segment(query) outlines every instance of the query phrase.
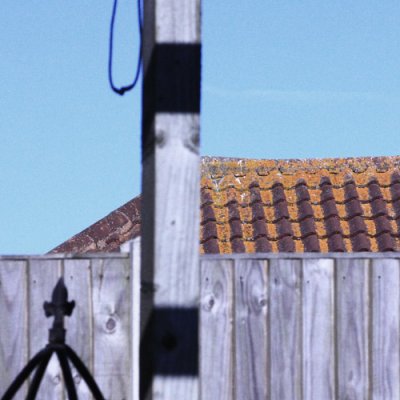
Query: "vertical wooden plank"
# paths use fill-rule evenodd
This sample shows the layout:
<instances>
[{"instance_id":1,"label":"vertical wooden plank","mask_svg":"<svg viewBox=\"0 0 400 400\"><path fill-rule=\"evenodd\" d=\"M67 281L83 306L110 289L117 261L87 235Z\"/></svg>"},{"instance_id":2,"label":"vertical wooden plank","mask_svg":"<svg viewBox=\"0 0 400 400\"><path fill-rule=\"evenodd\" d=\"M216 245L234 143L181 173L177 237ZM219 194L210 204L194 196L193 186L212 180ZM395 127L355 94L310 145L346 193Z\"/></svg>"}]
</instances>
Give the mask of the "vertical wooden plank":
<instances>
[{"instance_id":1,"label":"vertical wooden plank","mask_svg":"<svg viewBox=\"0 0 400 400\"><path fill-rule=\"evenodd\" d=\"M128 258L122 259L113 258L104 260L98 259L92 261L92 279L93 285L92 296L94 323L94 372L95 378L106 399L128 399L130 386L130 305L130 267Z\"/></svg>"},{"instance_id":2,"label":"vertical wooden plank","mask_svg":"<svg viewBox=\"0 0 400 400\"><path fill-rule=\"evenodd\" d=\"M144 5L143 67L144 76L143 91L142 158L143 162L142 191L143 200L142 225L142 279L144 286L141 315L146 330L141 351L141 398L198 400L198 376L199 253L200 165L199 155L200 71L200 0L145 0Z\"/></svg>"},{"instance_id":3,"label":"vertical wooden plank","mask_svg":"<svg viewBox=\"0 0 400 400\"><path fill-rule=\"evenodd\" d=\"M202 400L212 399L225 400L233 399L233 304L233 262L225 260L203 261L201 265L201 298L200 321L200 366L201 386L200 391Z\"/></svg>"},{"instance_id":4,"label":"vertical wooden plank","mask_svg":"<svg viewBox=\"0 0 400 400\"><path fill-rule=\"evenodd\" d=\"M372 334L373 339L372 350L372 354L373 400L398 400L400 397L400 364L399 360L400 348L400 336L399 332L400 320L399 316L400 302L399 294L400 280L399 260L395 259L374 259L372 262L372 274L373 286L372 309L373 313Z\"/></svg>"},{"instance_id":5,"label":"vertical wooden plank","mask_svg":"<svg viewBox=\"0 0 400 400\"><path fill-rule=\"evenodd\" d=\"M369 296L369 259L343 259L337 258L336 280L337 288L337 346L338 368L338 395L340 399L363 400L368 399L370 392L369 365L370 361L369 348L370 301Z\"/></svg>"},{"instance_id":6,"label":"vertical wooden plank","mask_svg":"<svg viewBox=\"0 0 400 400\"><path fill-rule=\"evenodd\" d=\"M270 399L291 400L301 399L302 394L301 387L302 380L301 345L301 264L299 260L291 259L275 259L270 261L269 290L269 311L270 363L269 361L270 375Z\"/></svg>"},{"instance_id":7,"label":"vertical wooden plank","mask_svg":"<svg viewBox=\"0 0 400 400\"><path fill-rule=\"evenodd\" d=\"M235 339L235 398L239 400L243 399L254 400L263 400L267 398L268 394L267 369L267 262L260 260L238 260L235 264Z\"/></svg>"},{"instance_id":8,"label":"vertical wooden plank","mask_svg":"<svg viewBox=\"0 0 400 400\"><path fill-rule=\"evenodd\" d=\"M131 242L130 247L131 277L131 354L131 400L139 400L139 379L140 357L139 359L140 351L140 290L141 286L140 279L140 252L141 240L139 236Z\"/></svg>"},{"instance_id":9,"label":"vertical wooden plank","mask_svg":"<svg viewBox=\"0 0 400 400\"><path fill-rule=\"evenodd\" d=\"M27 279L26 274L27 262L23 261L0 261L0 367L0 396L8 388L17 375L28 361L28 345L26 336L27 328ZM27 385L24 385L17 394L22 398L26 395Z\"/></svg>"},{"instance_id":10,"label":"vertical wooden plank","mask_svg":"<svg viewBox=\"0 0 400 400\"><path fill-rule=\"evenodd\" d=\"M43 301L50 301L53 289L62 273L62 264L61 260L43 259L31 259L28 267L29 275L29 299L28 303L29 321L29 343L30 351L29 358L31 358L48 343L48 330L52 324L53 318L46 318L43 309ZM53 356L51 359L42 381L37 397L43 400L53 400L62 399L63 393L62 374L57 357Z\"/></svg>"},{"instance_id":11,"label":"vertical wooden plank","mask_svg":"<svg viewBox=\"0 0 400 400\"><path fill-rule=\"evenodd\" d=\"M302 327L303 355L303 400L332 400L336 399L335 384L335 369L334 322L334 259L304 259L303 264L303 301L302 308L303 322Z\"/></svg>"},{"instance_id":12,"label":"vertical wooden plank","mask_svg":"<svg viewBox=\"0 0 400 400\"><path fill-rule=\"evenodd\" d=\"M92 339L93 335L92 318L91 285L91 267L89 259L64 259L64 279L67 287L70 300L75 300L76 304L72 316L65 319L65 326L67 330L66 342L70 345L82 360L87 367L93 372L93 344ZM84 381L76 370L72 366L72 373L79 399L86 400L91 399L90 391Z\"/></svg>"}]
</instances>

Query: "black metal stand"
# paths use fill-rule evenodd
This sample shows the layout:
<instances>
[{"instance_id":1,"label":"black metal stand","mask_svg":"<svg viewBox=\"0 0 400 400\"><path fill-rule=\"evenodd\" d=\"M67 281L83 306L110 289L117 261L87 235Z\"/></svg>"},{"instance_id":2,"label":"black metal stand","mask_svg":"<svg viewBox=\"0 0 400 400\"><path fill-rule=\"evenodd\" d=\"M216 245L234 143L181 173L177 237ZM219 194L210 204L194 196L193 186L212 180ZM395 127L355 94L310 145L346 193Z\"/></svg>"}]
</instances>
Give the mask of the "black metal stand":
<instances>
[{"instance_id":1,"label":"black metal stand","mask_svg":"<svg viewBox=\"0 0 400 400\"><path fill-rule=\"evenodd\" d=\"M55 353L60 363L64 378L69 400L76 400L78 399L68 359L70 360L85 382L96 400L105 400L98 386L89 371L74 351L65 342L66 331L64 328L64 316L70 316L75 306L75 301L68 302L68 292L63 280L61 277L53 291L51 303L45 302L43 306L44 308L46 317L54 317L53 325L49 332L49 342L45 348L37 353L28 363L15 379L3 396L1 400L11 400L20 388L24 382L36 368L36 370L27 394L26 400L33 400L35 399L51 356Z\"/></svg>"}]
</instances>

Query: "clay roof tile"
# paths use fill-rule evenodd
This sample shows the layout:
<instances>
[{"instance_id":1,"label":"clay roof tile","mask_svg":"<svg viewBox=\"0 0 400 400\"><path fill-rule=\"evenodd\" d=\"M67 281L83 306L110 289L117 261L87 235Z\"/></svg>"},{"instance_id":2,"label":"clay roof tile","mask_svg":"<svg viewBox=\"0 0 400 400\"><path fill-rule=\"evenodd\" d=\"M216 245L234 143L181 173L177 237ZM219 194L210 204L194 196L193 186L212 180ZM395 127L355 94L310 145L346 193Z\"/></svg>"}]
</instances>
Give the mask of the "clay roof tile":
<instances>
[{"instance_id":1,"label":"clay roof tile","mask_svg":"<svg viewBox=\"0 0 400 400\"><path fill-rule=\"evenodd\" d=\"M337 159L287 160L254 160L204 157L202 161L201 196L201 227L200 248L202 253L254 252L285 251L318 251L398 251L400 231L400 157L373 157ZM140 235L140 198L137 197L56 248L52 252L116 251L122 243Z\"/></svg>"}]
</instances>

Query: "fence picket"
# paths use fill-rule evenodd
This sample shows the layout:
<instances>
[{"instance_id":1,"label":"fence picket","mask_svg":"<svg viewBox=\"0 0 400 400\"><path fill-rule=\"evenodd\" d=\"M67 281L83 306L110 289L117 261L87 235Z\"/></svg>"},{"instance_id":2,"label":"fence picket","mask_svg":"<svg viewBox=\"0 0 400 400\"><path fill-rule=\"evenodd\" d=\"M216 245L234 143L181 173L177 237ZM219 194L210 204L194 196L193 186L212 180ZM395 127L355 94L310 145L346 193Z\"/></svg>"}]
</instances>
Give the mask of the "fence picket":
<instances>
[{"instance_id":1,"label":"fence picket","mask_svg":"<svg viewBox=\"0 0 400 400\"><path fill-rule=\"evenodd\" d=\"M43 305L43 301L51 301L51 297L53 289L58 279L62 274L62 261L57 259L53 260L49 259L44 260L34 259L29 262L28 270L29 272L29 299L28 303L29 321L29 329L28 331L30 351L29 358L31 358L39 351L44 348L48 341L48 330L52 324L52 320L44 316ZM57 357L53 355L43 378L37 397L43 400L61 400L63 397L63 382L62 373Z\"/></svg>"},{"instance_id":2,"label":"fence picket","mask_svg":"<svg viewBox=\"0 0 400 400\"><path fill-rule=\"evenodd\" d=\"M373 333L372 355L373 400L398 400L400 396L399 374L400 366L399 358L400 350L400 341L399 328L400 324L399 311L400 302L399 293L400 282L399 267L399 261L394 259L389 259L385 260L372 260L372 282L373 293L372 302Z\"/></svg>"},{"instance_id":3,"label":"fence picket","mask_svg":"<svg viewBox=\"0 0 400 400\"><path fill-rule=\"evenodd\" d=\"M130 260L107 259L92 260L92 278L93 286L92 295L93 311L95 324L93 333L94 337L94 372L95 378L106 399L122 399L129 398L130 362L130 267Z\"/></svg>"},{"instance_id":4,"label":"fence picket","mask_svg":"<svg viewBox=\"0 0 400 400\"><path fill-rule=\"evenodd\" d=\"M260 260L240 260L235 263L234 271L235 273L235 348L241 350L236 352L235 363L235 385L236 389L235 398L238 400L244 399L253 400L264 400L268 394L268 388L266 383L267 369L267 262Z\"/></svg>"},{"instance_id":5,"label":"fence picket","mask_svg":"<svg viewBox=\"0 0 400 400\"><path fill-rule=\"evenodd\" d=\"M0 396L24 366L28 360L28 342L26 337L27 327L27 284L26 273L27 263L23 261L0 261L0 363ZM20 390L19 394L21 398L26 396L27 387L26 383Z\"/></svg>"},{"instance_id":6,"label":"fence picket","mask_svg":"<svg viewBox=\"0 0 400 400\"><path fill-rule=\"evenodd\" d=\"M334 263L333 259L303 260L303 299L302 310L303 320L302 324L303 330L302 334L303 346L303 399L306 400L333 400L336 398L335 387L335 364L334 360L335 356L334 337Z\"/></svg>"},{"instance_id":7,"label":"fence picket","mask_svg":"<svg viewBox=\"0 0 400 400\"><path fill-rule=\"evenodd\" d=\"M338 364L338 395L340 399L364 400L369 398L370 388L370 381L369 376L370 372L369 345L369 326L370 322L369 313L369 259L338 259L336 264L337 298L336 306L337 320L337 342Z\"/></svg>"},{"instance_id":8,"label":"fence picket","mask_svg":"<svg viewBox=\"0 0 400 400\"><path fill-rule=\"evenodd\" d=\"M301 264L299 260L280 260L276 259L270 261L269 288L269 297L270 311L269 315L270 359L269 366L270 384L270 398L278 400L294 400L301 399L301 385L302 381L301 358Z\"/></svg>"},{"instance_id":9,"label":"fence picket","mask_svg":"<svg viewBox=\"0 0 400 400\"><path fill-rule=\"evenodd\" d=\"M91 280L91 264L89 259L66 259L64 262L64 278L69 294L69 300L75 300L76 304L71 318L65 318L65 326L67 330L66 342L70 345L79 356L86 366L93 372L93 343L92 339L93 335L92 317ZM79 400L88 400L92 399L91 393L86 384L73 367L72 372Z\"/></svg>"},{"instance_id":10,"label":"fence picket","mask_svg":"<svg viewBox=\"0 0 400 400\"><path fill-rule=\"evenodd\" d=\"M233 399L233 354L232 350L233 338L233 328L232 324L233 316L233 263L229 261L221 261L217 262L201 262L201 286L200 319L200 374L202 378L200 384L201 399L208 399L229 400Z\"/></svg>"},{"instance_id":11,"label":"fence picket","mask_svg":"<svg viewBox=\"0 0 400 400\"><path fill-rule=\"evenodd\" d=\"M140 274L140 266L141 260L140 256L141 248L141 240L139 236L131 242L130 246L131 260L131 307L131 383L130 381L131 400L139 400L139 387L140 377L139 373L140 363L140 339L141 335L140 326L140 293L141 289Z\"/></svg>"}]
</instances>

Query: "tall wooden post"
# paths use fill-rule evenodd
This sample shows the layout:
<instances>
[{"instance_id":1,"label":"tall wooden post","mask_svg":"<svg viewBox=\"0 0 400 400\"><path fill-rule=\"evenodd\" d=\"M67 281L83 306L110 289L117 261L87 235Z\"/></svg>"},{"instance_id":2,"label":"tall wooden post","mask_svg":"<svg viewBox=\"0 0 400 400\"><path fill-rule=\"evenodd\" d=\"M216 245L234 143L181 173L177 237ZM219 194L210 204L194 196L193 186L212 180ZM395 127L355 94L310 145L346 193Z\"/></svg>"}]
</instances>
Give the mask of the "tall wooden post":
<instances>
[{"instance_id":1,"label":"tall wooden post","mask_svg":"<svg viewBox=\"0 0 400 400\"><path fill-rule=\"evenodd\" d=\"M142 251L141 277L142 281L140 387L140 399L195 400L199 398L198 366L199 240L199 123L200 101L200 0L144 0L144 7L143 59L144 73L142 131L142 222Z\"/></svg>"}]
</instances>

